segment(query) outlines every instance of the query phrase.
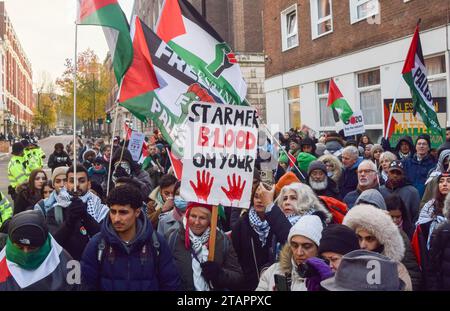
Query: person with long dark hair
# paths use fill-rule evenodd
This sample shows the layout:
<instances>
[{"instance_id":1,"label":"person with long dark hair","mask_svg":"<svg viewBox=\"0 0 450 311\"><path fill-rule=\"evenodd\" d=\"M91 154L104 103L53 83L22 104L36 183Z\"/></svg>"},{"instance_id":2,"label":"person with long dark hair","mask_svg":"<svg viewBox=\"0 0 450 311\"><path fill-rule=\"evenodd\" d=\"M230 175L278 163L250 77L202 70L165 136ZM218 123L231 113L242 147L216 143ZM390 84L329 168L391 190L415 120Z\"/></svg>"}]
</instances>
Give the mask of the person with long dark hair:
<instances>
[{"instance_id":1,"label":"person with long dark hair","mask_svg":"<svg viewBox=\"0 0 450 311\"><path fill-rule=\"evenodd\" d=\"M47 177L44 171L40 169L37 169L31 172L28 182L20 185L18 187L16 190L17 194L14 203L14 214L27 210L33 209L35 204L43 198L43 193L44 185L47 181Z\"/></svg>"}]
</instances>

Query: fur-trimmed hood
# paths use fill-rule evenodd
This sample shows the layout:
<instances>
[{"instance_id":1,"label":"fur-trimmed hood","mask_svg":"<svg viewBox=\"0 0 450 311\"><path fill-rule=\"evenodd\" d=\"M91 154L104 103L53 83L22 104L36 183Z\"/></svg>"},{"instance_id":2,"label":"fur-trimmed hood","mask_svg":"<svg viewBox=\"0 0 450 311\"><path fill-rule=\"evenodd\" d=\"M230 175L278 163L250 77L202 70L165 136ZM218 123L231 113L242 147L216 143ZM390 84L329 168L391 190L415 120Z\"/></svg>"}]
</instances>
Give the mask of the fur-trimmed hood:
<instances>
[{"instance_id":1,"label":"fur-trimmed hood","mask_svg":"<svg viewBox=\"0 0 450 311\"><path fill-rule=\"evenodd\" d=\"M282 248L279 255L279 266L280 270L284 273L292 273L292 267L293 269L292 262L293 254L290 246L287 242Z\"/></svg>"},{"instance_id":2,"label":"fur-trimmed hood","mask_svg":"<svg viewBox=\"0 0 450 311\"><path fill-rule=\"evenodd\" d=\"M318 160L324 163L329 162L333 164L334 168L333 172L333 176L330 178L333 179L337 184L342 174L342 164L336 156L329 154L328 154L320 157Z\"/></svg>"},{"instance_id":3,"label":"fur-trimmed hood","mask_svg":"<svg viewBox=\"0 0 450 311\"><path fill-rule=\"evenodd\" d=\"M361 204L355 206L348 212L343 221L343 224L349 227L356 232L360 228L364 229L375 236L377 239L384 247L382 254L399 263L403 259L405 252L405 246L399 230L392 220L392 218L384 211L367 204Z\"/></svg>"}]
</instances>

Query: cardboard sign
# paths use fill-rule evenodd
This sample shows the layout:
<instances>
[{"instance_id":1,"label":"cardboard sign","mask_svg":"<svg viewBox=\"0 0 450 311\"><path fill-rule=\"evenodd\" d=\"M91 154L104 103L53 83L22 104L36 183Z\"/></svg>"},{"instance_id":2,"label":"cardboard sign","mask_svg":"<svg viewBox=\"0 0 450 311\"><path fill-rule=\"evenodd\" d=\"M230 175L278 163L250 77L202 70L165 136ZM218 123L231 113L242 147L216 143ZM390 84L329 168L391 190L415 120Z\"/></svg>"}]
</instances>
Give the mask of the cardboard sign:
<instances>
[{"instance_id":1,"label":"cardboard sign","mask_svg":"<svg viewBox=\"0 0 450 311\"><path fill-rule=\"evenodd\" d=\"M139 161L140 156L145 137L145 134L140 132L134 131L133 131L130 138L129 142L128 149L130 152L134 161Z\"/></svg>"},{"instance_id":2,"label":"cardboard sign","mask_svg":"<svg viewBox=\"0 0 450 311\"><path fill-rule=\"evenodd\" d=\"M181 195L186 201L190 201L215 205L232 206L244 208L249 208L257 146L258 128L258 117L255 109L247 106L236 106L223 104L194 102L189 107L186 126L189 133L184 150L181 189Z\"/></svg>"},{"instance_id":3,"label":"cardboard sign","mask_svg":"<svg viewBox=\"0 0 450 311\"><path fill-rule=\"evenodd\" d=\"M413 116L413 104L411 98L401 98L396 100L390 127L388 134L389 140L391 147L395 148L399 139L403 136L411 136L414 143L418 136L425 133L430 134L432 148L438 148L441 144L445 142L445 127L441 131L429 130L423 122L419 113ZM433 99L433 102L440 126L445 126L447 118L446 97L438 97ZM386 129L390 112L393 104L393 99L384 99L384 129L386 134Z\"/></svg>"},{"instance_id":4,"label":"cardboard sign","mask_svg":"<svg viewBox=\"0 0 450 311\"><path fill-rule=\"evenodd\" d=\"M350 118L347 122L344 122L344 135L347 137L359 134L365 133L364 120L362 113L359 109L358 111L354 111L353 115Z\"/></svg>"}]
</instances>

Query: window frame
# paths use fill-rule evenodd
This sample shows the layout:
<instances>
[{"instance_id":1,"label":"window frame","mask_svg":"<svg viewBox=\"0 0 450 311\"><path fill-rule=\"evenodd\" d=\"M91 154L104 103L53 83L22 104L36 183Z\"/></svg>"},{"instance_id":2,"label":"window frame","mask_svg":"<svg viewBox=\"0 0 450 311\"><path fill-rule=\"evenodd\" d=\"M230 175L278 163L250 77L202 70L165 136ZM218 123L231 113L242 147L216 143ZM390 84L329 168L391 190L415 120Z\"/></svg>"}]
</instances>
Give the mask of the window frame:
<instances>
[{"instance_id":1,"label":"window frame","mask_svg":"<svg viewBox=\"0 0 450 311\"><path fill-rule=\"evenodd\" d=\"M285 95L286 109L288 128L293 128L293 126L291 123L290 109L290 105L294 104L298 104L299 106L299 115L300 127L302 123L301 120L301 104L300 97L301 99L300 90L300 85L296 86L288 87L284 89L285 91ZM297 98L289 99L289 90L290 90L295 88L299 89L298 90L298 96Z\"/></svg>"},{"instance_id":2,"label":"window frame","mask_svg":"<svg viewBox=\"0 0 450 311\"><path fill-rule=\"evenodd\" d=\"M318 1L321 1L319 0L310 0L311 18L311 30L312 40L325 36L331 33L333 33L334 29L333 21L333 17L332 0L328 0L330 7L330 15L327 16L319 19L318 12ZM327 21L330 20L331 22L331 30L328 31L321 34L318 33L318 25Z\"/></svg>"},{"instance_id":3,"label":"window frame","mask_svg":"<svg viewBox=\"0 0 450 311\"><path fill-rule=\"evenodd\" d=\"M380 14L380 5L379 0L349 0L350 14L350 23L353 24L357 23L370 17ZM376 1L376 12L372 12L370 13L366 16L358 18L358 7L372 1Z\"/></svg>"},{"instance_id":4,"label":"window frame","mask_svg":"<svg viewBox=\"0 0 450 311\"><path fill-rule=\"evenodd\" d=\"M427 71L427 76L428 84L439 81L445 81L446 83L446 96L444 97L448 97L447 81L447 65L446 61L445 54L435 54L437 55L432 55L425 57L424 58L425 64L427 60L430 59L437 57L444 57L444 72L442 73L430 75L429 76ZM434 96L433 93L431 94L433 97L437 97L438 96ZM427 69L428 71L428 66Z\"/></svg>"},{"instance_id":5,"label":"window frame","mask_svg":"<svg viewBox=\"0 0 450 311\"><path fill-rule=\"evenodd\" d=\"M329 93L329 84L331 80L332 79L326 79L324 80L317 81L315 82L316 88L316 97L318 110L319 122L319 127L320 131L324 131L335 130L336 128L336 124L334 121L334 117L333 120L334 124L332 125L322 125L321 121L322 121L320 101L322 99L327 99L328 101ZM323 94L319 94L319 84L324 83L328 81L328 88L327 92Z\"/></svg>"},{"instance_id":6,"label":"window frame","mask_svg":"<svg viewBox=\"0 0 450 311\"><path fill-rule=\"evenodd\" d=\"M281 22L282 52L290 50L299 46L299 28L298 15L297 4L294 4L289 7L283 10L280 14L281 18ZM289 35L287 32L288 28L287 30L288 25L287 20L288 15L295 12L296 20L296 26L295 30L296 30L297 41L294 45L289 47L288 44L288 39L295 35Z\"/></svg>"},{"instance_id":7,"label":"window frame","mask_svg":"<svg viewBox=\"0 0 450 311\"><path fill-rule=\"evenodd\" d=\"M383 103L383 98L381 92L381 71L380 67L374 67L376 68L371 68L366 70L360 71L355 73L356 75L355 79L357 95L358 106L360 111L363 112L361 105L361 93L379 90L380 91L380 95L379 110L381 114L381 123L371 124L367 124L366 122L366 118L364 119L365 127L368 130L379 129L383 129ZM362 74L374 71L378 71L377 70L379 71L380 79L379 84L366 86L363 87L359 87L359 75Z\"/></svg>"}]
</instances>

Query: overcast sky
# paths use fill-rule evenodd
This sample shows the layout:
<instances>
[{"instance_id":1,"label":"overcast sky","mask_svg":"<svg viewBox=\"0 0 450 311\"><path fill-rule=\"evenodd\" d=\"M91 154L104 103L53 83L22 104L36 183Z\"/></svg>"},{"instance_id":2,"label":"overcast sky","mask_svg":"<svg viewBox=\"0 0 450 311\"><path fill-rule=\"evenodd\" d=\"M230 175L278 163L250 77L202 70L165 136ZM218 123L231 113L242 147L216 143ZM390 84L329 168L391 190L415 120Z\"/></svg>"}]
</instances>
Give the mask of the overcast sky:
<instances>
[{"instance_id":1,"label":"overcast sky","mask_svg":"<svg viewBox=\"0 0 450 311\"><path fill-rule=\"evenodd\" d=\"M34 83L43 71L48 72L52 80L60 76L64 70L65 58L74 58L74 48L76 5L77 0L4 0L6 9L25 54L32 64L33 76ZM101 27L91 26L78 26L78 52L83 51L89 47L95 51L102 61L108 49ZM122 7L128 18L131 14L134 0L118 0Z\"/></svg>"}]
</instances>

